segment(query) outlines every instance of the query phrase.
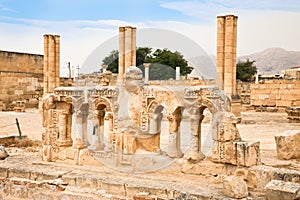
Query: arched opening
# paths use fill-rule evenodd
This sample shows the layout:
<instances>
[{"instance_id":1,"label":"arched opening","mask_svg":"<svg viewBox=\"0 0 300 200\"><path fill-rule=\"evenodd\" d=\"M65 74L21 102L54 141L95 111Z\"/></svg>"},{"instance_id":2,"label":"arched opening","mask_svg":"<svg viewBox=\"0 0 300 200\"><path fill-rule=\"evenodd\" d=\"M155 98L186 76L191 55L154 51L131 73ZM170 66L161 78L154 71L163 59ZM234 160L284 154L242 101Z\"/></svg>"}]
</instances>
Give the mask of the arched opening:
<instances>
[{"instance_id":1,"label":"arched opening","mask_svg":"<svg viewBox=\"0 0 300 200\"><path fill-rule=\"evenodd\" d=\"M113 114L111 111L111 107L107 100L100 98L95 104L95 109L91 115L90 113L89 120L89 132L88 134L90 143L89 150L95 151L112 150L113 148Z\"/></svg>"},{"instance_id":2,"label":"arched opening","mask_svg":"<svg viewBox=\"0 0 300 200\"><path fill-rule=\"evenodd\" d=\"M98 104L95 111L94 112L92 117L91 118L91 124L90 128L89 133L91 144L88 148L91 150L95 151L99 151L104 150L104 119L106 111L106 105L101 103L99 104Z\"/></svg>"}]
</instances>

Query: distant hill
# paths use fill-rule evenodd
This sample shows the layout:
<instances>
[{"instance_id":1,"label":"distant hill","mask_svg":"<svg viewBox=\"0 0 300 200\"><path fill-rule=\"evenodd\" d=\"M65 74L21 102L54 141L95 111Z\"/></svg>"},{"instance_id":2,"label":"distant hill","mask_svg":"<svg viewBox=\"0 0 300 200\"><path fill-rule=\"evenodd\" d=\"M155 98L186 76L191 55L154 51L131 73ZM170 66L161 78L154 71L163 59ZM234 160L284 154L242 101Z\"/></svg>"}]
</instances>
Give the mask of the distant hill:
<instances>
[{"instance_id":1,"label":"distant hill","mask_svg":"<svg viewBox=\"0 0 300 200\"><path fill-rule=\"evenodd\" d=\"M269 48L261 52L259 52L244 56L240 56L237 60L239 60L243 61L248 59L250 60L254 60L256 66L260 73L280 73L281 70L289 69L289 68L297 66L300 66L300 52L296 51L288 51L284 49L280 48Z\"/></svg>"}]
</instances>

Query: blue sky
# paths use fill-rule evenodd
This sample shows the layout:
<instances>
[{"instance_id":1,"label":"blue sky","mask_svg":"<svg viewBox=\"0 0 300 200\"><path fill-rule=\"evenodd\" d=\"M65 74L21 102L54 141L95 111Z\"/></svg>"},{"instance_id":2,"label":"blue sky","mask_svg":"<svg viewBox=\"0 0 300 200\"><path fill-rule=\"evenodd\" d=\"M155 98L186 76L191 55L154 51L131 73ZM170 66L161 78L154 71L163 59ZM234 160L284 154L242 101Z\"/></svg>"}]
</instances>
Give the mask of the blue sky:
<instances>
[{"instance_id":1,"label":"blue sky","mask_svg":"<svg viewBox=\"0 0 300 200\"><path fill-rule=\"evenodd\" d=\"M102 43L118 34L118 27L128 25L136 26L138 30L148 28L168 29L184 35L199 45L209 54L215 54L216 44L216 15L233 14L239 16L238 27L238 46L237 51L238 55L244 55L263 50L270 47L280 47L289 50L300 51L300 2L293 0L242 0L215 0L211 1L201 0L111 0L28 0L0 0L0 50L7 50L43 54L43 34L50 33L61 35L61 62L63 66L68 60L77 65L81 65L89 54Z\"/></svg>"}]
</instances>

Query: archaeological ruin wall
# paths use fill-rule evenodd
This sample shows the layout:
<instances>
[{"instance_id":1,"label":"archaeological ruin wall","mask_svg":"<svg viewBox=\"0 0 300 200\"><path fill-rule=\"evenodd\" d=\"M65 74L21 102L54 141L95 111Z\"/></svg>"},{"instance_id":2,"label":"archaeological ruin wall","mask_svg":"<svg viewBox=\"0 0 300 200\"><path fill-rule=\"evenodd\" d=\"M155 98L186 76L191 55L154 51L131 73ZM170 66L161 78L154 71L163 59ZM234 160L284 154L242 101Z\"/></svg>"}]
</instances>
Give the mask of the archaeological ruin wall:
<instances>
[{"instance_id":1,"label":"archaeological ruin wall","mask_svg":"<svg viewBox=\"0 0 300 200\"><path fill-rule=\"evenodd\" d=\"M263 82L258 84L252 83L250 89L251 105L254 106L276 107L280 107L299 106L300 100L300 81L298 80L266 80Z\"/></svg>"},{"instance_id":2,"label":"archaeological ruin wall","mask_svg":"<svg viewBox=\"0 0 300 200\"><path fill-rule=\"evenodd\" d=\"M38 103L38 97L41 96L43 88L43 55L14 52L0 51L0 100L6 105L12 101L23 100L27 100L27 104L28 103L33 105Z\"/></svg>"}]
</instances>

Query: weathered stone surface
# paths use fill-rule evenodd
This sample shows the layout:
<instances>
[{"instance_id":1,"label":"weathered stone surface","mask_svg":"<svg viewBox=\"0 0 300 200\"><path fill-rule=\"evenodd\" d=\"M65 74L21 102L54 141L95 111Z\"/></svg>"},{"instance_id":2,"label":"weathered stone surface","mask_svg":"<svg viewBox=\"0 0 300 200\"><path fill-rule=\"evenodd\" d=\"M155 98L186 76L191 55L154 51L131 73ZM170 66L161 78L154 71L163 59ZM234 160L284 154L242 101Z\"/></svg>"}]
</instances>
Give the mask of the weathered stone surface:
<instances>
[{"instance_id":1,"label":"weathered stone surface","mask_svg":"<svg viewBox=\"0 0 300 200\"><path fill-rule=\"evenodd\" d=\"M2 160L8 157L9 155L3 146L0 146L0 160Z\"/></svg>"},{"instance_id":2,"label":"weathered stone surface","mask_svg":"<svg viewBox=\"0 0 300 200\"><path fill-rule=\"evenodd\" d=\"M224 177L223 187L223 191L224 195L233 198L244 198L248 196L248 190L246 182L243 179L243 178L236 176L229 176L225 178Z\"/></svg>"},{"instance_id":3,"label":"weathered stone surface","mask_svg":"<svg viewBox=\"0 0 300 200\"><path fill-rule=\"evenodd\" d=\"M212 160L215 162L228 163L241 166L251 166L260 164L260 155L259 142L252 142L240 141L234 142L228 141L230 142L215 142L213 146L212 155Z\"/></svg>"},{"instance_id":4,"label":"weathered stone surface","mask_svg":"<svg viewBox=\"0 0 300 200\"><path fill-rule=\"evenodd\" d=\"M277 157L280 159L286 159L284 160L300 158L300 145L299 147L300 139L300 131L298 130L288 130L290 131L286 131L281 134L277 136L275 136L276 147L277 151Z\"/></svg>"},{"instance_id":5,"label":"weathered stone surface","mask_svg":"<svg viewBox=\"0 0 300 200\"><path fill-rule=\"evenodd\" d=\"M234 145L236 149L237 155L236 154L237 160L236 158L237 165L247 166L251 166L260 164L260 142L252 142L241 141L237 142L234 142Z\"/></svg>"},{"instance_id":6,"label":"weathered stone surface","mask_svg":"<svg viewBox=\"0 0 300 200\"><path fill-rule=\"evenodd\" d=\"M208 160L205 160L195 164L183 159L182 158L180 163L181 167L181 171L184 173L189 174L208 175L216 176L217 175L225 175L227 172L227 166L223 164L217 163L212 162Z\"/></svg>"},{"instance_id":7,"label":"weathered stone surface","mask_svg":"<svg viewBox=\"0 0 300 200\"><path fill-rule=\"evenodd\" d=\"M291 200L298 199L300 196L300 184L291 182L287 182L276 180L272 180L267 184L265 188L266 190L266 196L268 200Z\"/></svg>"}]
</instances>

